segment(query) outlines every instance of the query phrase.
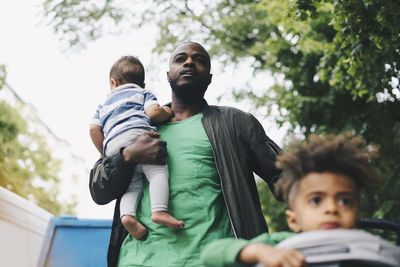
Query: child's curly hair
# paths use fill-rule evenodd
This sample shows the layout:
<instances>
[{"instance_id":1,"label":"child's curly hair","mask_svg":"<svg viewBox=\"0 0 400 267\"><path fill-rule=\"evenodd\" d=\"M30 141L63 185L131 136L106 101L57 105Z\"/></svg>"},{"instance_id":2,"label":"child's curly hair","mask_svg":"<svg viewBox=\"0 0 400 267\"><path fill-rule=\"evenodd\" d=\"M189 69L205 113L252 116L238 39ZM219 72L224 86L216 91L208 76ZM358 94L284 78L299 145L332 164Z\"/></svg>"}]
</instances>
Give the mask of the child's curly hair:
<instances>
[{"instance_id":1,"label":"child's curly hair","mask_svg":"<svg viewBox=\"0 0 400 267\"><path fill-rule=\"evenodd\" d=\"M344 175L355 181L357 188L368 187L375 183L378 178L376 170L370 163L371 158L375 156L375 152L372 147L365 145L365 141L360 137L348 135L341 136L337 135L329 135L323 136L311 135L306 141L302 142L296 141L290 145L290 151L279 156L276 163L277 167L283 170L282 176L275 186L275 192L278 197L282 199L289 205L291 201L296 194L299 182L304 177L308 174L314 172L320 173L325 172L340 174Z\"/></svg>"}]
</instances>

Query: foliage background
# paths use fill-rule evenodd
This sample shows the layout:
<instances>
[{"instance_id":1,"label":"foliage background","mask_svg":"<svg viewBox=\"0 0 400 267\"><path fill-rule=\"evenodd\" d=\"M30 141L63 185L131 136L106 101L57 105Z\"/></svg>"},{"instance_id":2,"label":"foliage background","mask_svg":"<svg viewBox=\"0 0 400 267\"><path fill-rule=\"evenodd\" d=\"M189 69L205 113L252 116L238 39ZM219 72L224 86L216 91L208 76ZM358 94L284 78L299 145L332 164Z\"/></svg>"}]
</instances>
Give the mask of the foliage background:
<instances>
[{"instance_id":1,"label":"foliage background","mask_svg":"<svg viewBox=\"0 0 400 267\"><path fill-rule=\"evenodd\" d=\"M73 214L74 207L76 206L76 202L62 203L57 200L59 180L57 176L60 162L52 158L50 151L43 136L33 131L29 128L28 123L22 114L22 106L18 107L12 107L4 100L0 100L0 186L1 186L33 202L44 209L56 215L65 214ZM6 69L5 65L0 65L0 91L4 85L6 78Z\"/></svg>"}]
</instances>

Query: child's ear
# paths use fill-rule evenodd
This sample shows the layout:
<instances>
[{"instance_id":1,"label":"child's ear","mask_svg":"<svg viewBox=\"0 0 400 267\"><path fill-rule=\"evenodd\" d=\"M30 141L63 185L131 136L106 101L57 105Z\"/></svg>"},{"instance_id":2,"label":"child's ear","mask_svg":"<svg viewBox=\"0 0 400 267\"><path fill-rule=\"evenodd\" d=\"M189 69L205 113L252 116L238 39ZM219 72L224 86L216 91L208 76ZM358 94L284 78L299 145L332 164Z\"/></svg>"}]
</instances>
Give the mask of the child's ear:
<instances>
[{"instance_id":1,"label":"child's ear","mask_svg":"<svg viewBox=\"0 0 400 267\"><path fill-rule=\"evenodd\" d=\"M294 211L288 209L288 210L285 211L286 219L287 219L287 223L290 229L294 232L296 232L296 233L301 231L300 227L297 221L296 215Z\"/></svg>"},{"instance_id":2,"label":"child's ear","mask_svg":"<svg viewBox=\"0 0 400 267\"><path fill-rule=\"evenodd\" d=\"M118 87L119 85L118 81L117 81L114 79L110 79L110 86L112 89Z\"/></svg>"}]
</instances>

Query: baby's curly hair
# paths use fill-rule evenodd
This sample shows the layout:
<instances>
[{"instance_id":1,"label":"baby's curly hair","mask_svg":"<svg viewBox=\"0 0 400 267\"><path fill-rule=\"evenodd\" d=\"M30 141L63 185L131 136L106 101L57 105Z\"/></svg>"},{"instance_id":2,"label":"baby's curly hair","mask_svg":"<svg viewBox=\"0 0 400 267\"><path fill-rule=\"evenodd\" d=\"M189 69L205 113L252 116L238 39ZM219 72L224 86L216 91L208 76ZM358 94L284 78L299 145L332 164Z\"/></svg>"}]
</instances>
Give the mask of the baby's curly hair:
<instances>
[{"instance_id":1,"label":"baby's curly hair","mask_svg":"<svg viewBox=\"0 0 400 267\"><path fill-rule=\"evenodd\" d=\"M304 177L308 174L314 172L320 173L327 172L344 175L355 181L357 188L367 188L376 182L378 178L376 170L370 163L371 160L376 154L373 148L365 145L365 141L360 137L348 135L329 135L323 136L311 135L305 142L295 141L290 146L290 151L279 156L276 163L277 167L283 170L282 176L275 186L275 192L278 198L283 199L290 207L290 202L296 194L299 182Z\"/></svg>"}]
</instances>

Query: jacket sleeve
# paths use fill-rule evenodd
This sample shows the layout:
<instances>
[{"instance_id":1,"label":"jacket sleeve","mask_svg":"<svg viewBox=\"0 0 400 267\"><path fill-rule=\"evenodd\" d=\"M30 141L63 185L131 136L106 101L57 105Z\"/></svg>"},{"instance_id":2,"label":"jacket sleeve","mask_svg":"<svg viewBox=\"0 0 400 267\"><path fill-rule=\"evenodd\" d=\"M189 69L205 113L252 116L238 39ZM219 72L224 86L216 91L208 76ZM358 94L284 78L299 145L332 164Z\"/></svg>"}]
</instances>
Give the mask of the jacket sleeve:
<instances>
[{"instance_id":1,"label":"jacket sleeve","mask_svg":"<svg viewBox=\"0 0 400 267\"><path fill-rule=\"evenodd\" d=\"M277 232L271 234L265 233L258 236L250 240L230 238L221 239L210 243L204 248L201 254L201 260L206 267L234 267L255 266L252 264L250 265L238 262L238 257L241 250L246 246L252 243L264 243L273 246L277 245L280 242L294 235L294 233L290 232Z\"/></svg>"},{"instance_id":2,"label":"jacket sleeve","mask_svg":"<svg viewBox=\"0 0 400 267\"><path fill-rule=\"evenodd\" d=\"M119 152L113 156L101 158L96 162L90 173L89 187L92 198L95 203L102 205L109 203L109 202L122 196L126 189L129 183L132 176L135 165L130 163L126 163Z\"/></svg>"},{"instance_id":3,"label":"jacket sleeve","mask_svg":"<svg viewBox=\"0 0 400 267\"><path fill-rule=\"evenodd\" d=\"M217 240L211 243L204 248L201 254L201 260L203 264L207 267L235 267L248 266L237 261L238 256L240 252L244 247L250 243L250 241L243 239L225 238L227 239L223 239Z\"/></svg>"},{"instance_id":4,"label":"jacket sleeve","mask_svg":"<svg viewBox=\"0 0 400 267\"><path fill-rule=\"evenodd\" d=\"M250 155L250 160L253 171L262 179L267 182L272 192L274 192L274 183L280 178L281 170L277 168L275 164L277 156L283 152L278 145L272 140L267 136L262 126L258 120L252 115L248 113L249 117L248 123L246 126L246 140L248 147Z\"/></svg>"}]
</instances>

